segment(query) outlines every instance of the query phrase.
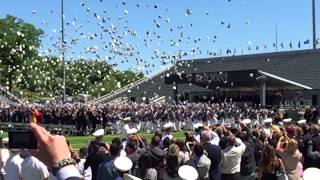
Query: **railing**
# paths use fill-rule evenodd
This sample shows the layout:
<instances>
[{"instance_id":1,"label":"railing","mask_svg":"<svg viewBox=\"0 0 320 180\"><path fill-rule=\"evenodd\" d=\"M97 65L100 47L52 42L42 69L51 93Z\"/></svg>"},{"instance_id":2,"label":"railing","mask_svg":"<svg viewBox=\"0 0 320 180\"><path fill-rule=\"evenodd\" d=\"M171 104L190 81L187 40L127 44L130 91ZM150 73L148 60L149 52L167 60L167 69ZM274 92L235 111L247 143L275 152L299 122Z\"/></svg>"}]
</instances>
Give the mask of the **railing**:
<instances>
[{"instance_id":1,"label":"railing","mask_svg":"<svg viewBox=\"0 0 320 180\"><path fill-rule=\"evenodd\" d=\"M125 86L107 94L91 101L87 102L87 104L92 104L99 103L103 101L105 101L112 98L113 97L130 89L135 86L142 84L142 83L147 81L152 78L168 70L169 70L175 66L174 64L169 64L171 65L166 66L158 71L136 81Z\"/></svg>"},{"instance_id":2,"label":"railing","mask_svg":"<svg viewBox=\"0 0 320 180\"><path fill-rule=\"evenodd\" d=\"M20 99L9 92L4 88L1 86L0 85L0 90L4 97L5 96L8 100L13 101L20 103L22 103L24 102L20 100Z\"/></svg>"}]
</instances>

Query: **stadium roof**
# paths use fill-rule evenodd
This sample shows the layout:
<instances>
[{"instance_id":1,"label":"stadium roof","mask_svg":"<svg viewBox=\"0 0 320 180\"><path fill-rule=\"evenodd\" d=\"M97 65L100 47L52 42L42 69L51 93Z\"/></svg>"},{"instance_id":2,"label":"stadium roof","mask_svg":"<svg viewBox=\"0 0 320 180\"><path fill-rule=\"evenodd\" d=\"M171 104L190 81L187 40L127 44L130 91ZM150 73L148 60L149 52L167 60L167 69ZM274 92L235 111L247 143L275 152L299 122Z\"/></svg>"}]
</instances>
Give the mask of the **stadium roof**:
<instances>
[{"instance_id":1,"label":"stadium roof","mask_svg":"<svg viewBox=\"0 0 320 180\"><path fill-rule=\"evenodd\" d=\"M235 71L254 70L258 71L260 75L265 75L277 85L276 81L280 81L304 89L320 89L320 48L315 50L305 50L281 52L238 56L223 57L199 59L193 60L183 60L176 63L177 67L176 71L180 74L190 74L214 72L226 72Z\"/></svg>"}]
</instances>

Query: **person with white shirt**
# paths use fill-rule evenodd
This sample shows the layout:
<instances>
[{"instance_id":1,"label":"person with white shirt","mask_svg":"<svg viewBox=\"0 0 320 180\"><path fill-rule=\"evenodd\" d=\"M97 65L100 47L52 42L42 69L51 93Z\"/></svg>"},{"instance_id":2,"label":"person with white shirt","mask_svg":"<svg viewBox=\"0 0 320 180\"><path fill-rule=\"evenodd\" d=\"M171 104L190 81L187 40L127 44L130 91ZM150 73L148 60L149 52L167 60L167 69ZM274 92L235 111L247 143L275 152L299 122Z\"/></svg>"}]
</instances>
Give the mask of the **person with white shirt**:
<instances>
[{"instance_id":1,"label":"person with white shirt","mask_svg":"<svg viewBox=\"0 0 320 180\"><path fill-rule=\"evenodd\" d=\"M23 161L23 160L20 156L20 151L18 150L12 150L13 153L9 158L6 163L5 171L6 173L4 177L4 180L18 180L20 175L21 169L21 164Z\"/></svg>"},{"instance_id":2,"label":"person with white shirt","mask_svg":"<svg viewBox=\"0 0 320 180\"><path fill-rule=\"evenodd\" d=\"M27 150L22 150L21 154L19 155L23 158L23 162L21 164L21 170L20 179L23 180L48 180L49 178L49 173L46 165L45 165L39 160L35 157L31 155L31 153Z\"/></svg>"},{"instance_id":3,"label":"person with white shirt","mask_svg":"<svg viewBox=\"0 0 320 180\"><path fill-rule=\"evenodd\" d=\"M244 143L243 143L241 139L237 138L232 134L231 134L227 136L227 147L222 150L221 159L220 169L221 171L221 180L230 179L238 179L240 178L240 174L241 158L244 152L246 147Z\"/></svg>"},{"instance_id":4,"label":"person with white shirt","mask_svg":"<svg viewBox=\"0 0 320 180\"><path fill-rule=\"evenodd\" d=\"M84 169L84 164L86 160L87 154L88 154L87 149L88 148L84 147L79 150L80 161L76 164L76 166L78 169L80 173L83 177L83 180L91 180L92 176L92 172L90 167L89 167L86 169Z\"/></svg>"},{"instance_id":5,"label":"person with white shirt","mask_svg":"<svg viewBox=\"0 0 320 180\"><path fill-rule=\"evenodd\" d=\"M8 138L3 138L5 139L0 140L0 154L1 158L0 169L1 178L2 177L6 174L4 167L5 169L6 163L6 162L10 156L9 150L4 146L5 145L3 144L8 142Z\"/></svg>"}]
</instances>

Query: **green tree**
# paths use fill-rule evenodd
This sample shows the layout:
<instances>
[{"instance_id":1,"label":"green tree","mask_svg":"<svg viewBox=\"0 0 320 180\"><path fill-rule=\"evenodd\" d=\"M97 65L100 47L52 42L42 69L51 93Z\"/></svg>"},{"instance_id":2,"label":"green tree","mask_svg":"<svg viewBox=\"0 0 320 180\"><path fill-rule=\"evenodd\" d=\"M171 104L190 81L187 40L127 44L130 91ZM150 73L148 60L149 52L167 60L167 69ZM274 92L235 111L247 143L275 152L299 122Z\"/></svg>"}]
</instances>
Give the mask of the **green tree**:
<instances>
[{"instance_id":1,"label":"green tree","mask_svg":"<svg viewBox=\"0 0 320 180\"><path fill-rule=\"evenodd\" d=\"M5 83L5 85L9 87L9 91L11 91L13 86L17 81L17 77L21 74L21 67L23 63L28 64L38 57L37 49L40 45L41 41L41 36L44 32L33 25L25 22L21 19L10 15L7 15L4 19L0 18L0 53L1 75L1 84Z\"/></svg>"}]
</instances>

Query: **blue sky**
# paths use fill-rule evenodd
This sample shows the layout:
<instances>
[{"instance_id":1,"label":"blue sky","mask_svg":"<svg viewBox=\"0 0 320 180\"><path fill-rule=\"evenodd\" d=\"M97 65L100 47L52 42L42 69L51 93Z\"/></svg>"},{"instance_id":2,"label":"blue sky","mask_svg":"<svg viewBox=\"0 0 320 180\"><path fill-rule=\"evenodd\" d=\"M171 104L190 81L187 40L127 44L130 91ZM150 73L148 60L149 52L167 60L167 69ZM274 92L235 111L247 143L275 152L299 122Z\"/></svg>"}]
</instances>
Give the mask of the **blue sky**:
<instances>
[{"instance_id":1,"label":"blue sky","mask_svg":"<svg viewBox=\"0 0 320 180\"><path fill-rule=\"evenodd\" d=\"M98 56L121 69L131 69L136 71L153 72L165 63L169 63L172 58L160 58L167 56L176 56L179 52L183 55L182 59L213 57L214 53L225 57L227 49L236 50L236 54L247 54L269 52L275 51L273 44L275 40L275 26L278 25L278 33L279 51L291 50L288 43L292 42L293 50L298 49L297 44L301 40L301 49L311 48L312 44L302 44L306 39L312 39L311 12L311 0L197 0L128 0L124 1L112 0L65 0L65 28L68 47L67 59L72 60L80 58L94 58ZM27 22L34 24L45 31L41 50L42 54L58 55L59 51L52 44L59 43L60 17L60 0L0 0L0 17L4 18L8 14L16 16ZM317 35L320 36L320 11L317 15L318 22L317 27L318 31ZM316 9L320 10L320 0ZM128 49L132 54L128 57ZM114 31L113 36L108 33ZM283 42L284 48L279 46Z\"/></svg>"}]
</instances>

